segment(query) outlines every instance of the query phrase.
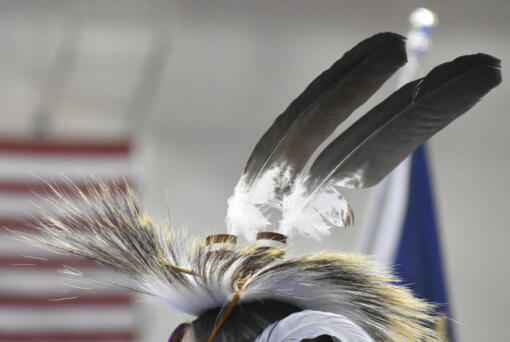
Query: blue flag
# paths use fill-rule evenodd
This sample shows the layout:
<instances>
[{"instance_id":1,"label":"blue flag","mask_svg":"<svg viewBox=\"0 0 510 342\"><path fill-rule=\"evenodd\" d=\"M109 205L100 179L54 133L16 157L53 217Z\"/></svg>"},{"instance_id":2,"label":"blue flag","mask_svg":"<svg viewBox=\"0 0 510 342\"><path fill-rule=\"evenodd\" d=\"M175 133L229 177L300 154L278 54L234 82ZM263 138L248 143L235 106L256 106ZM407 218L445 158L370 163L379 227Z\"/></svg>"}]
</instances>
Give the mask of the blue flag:
<instances>
[{"instance_id":1,"label":"blue flag","mask_svg":"<svg viewBox=\"0 0 510 342\"><path fill-rule=\"evenodd\" d=\"M426 150L424 144L413 153L411 162L407 208L405 214L399 242L396 249L395 262L395 269L402 282L410 287L415 295L428 301L439 305L438 311L444 313L446 317L451 317L448 302L447 290L442 258L440 239L439 235L430 177L427 162ZM443 327L449 342L453 341L453 330L448 319Z\"/></svg>"},{"instance_id":2,"label":"blue flag","mask_svg":"<svg viewBox=\"0 0 510 342\"><path fill-rule=\"evenodd\" d=\"M447 341L454 342L454 336L451 322L448 318L452 316L448 300L446 281L443 265L440 240L434 204L432 187L427 162L425 145L422 145L387 177L383 181L377 188L376 201L362 250L363 253L373 255L376 260L393 266L399 278L419 297L437 305L438 314L445 317L438 323L437 330L442 333Z\"/></svg>"}]
</instances>

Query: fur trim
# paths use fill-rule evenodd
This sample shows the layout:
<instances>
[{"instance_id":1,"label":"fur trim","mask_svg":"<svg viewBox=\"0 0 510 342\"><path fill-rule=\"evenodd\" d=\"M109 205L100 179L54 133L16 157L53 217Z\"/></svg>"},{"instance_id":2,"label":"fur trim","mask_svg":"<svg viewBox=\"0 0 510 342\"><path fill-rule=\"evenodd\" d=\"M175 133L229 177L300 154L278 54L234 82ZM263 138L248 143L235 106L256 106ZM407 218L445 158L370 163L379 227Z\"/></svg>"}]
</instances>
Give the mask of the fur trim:
<instances>
[{"instance_id":1,"label":"fur trim","mask_svg":"<svg viewBox=\"0 0 510 342\"><path fill-rule=\"evenodd\" d=\"M52 202L54 210L39 222L38 228L43 234L39 236L29 235L18 235L26 240L47 246L57 251L84 257L113 269L128 278L116 284L155 297L183 312L198 315L203 311L229 303L237 288L237 282L250 273L251 277L244 286L241 303L272 298L291 303L305 309L325 311L343 315L358 325L376 341L404 341L437 340L437 336L430 327L434 321L432 306L414 297L406 287L396 285L397 280L384 272L365 257L342 253L323 253L302 257L280 258L283 250L274 248L259 250L256 244L241 246L232 251L209 252L202 238L190 239L164 225L157 224L141 210L130 187L110 187L103 183L96 187L90 188L87 196L74 186L79 203L71 202L56 190Z\"/></svg>"}]
</instances>

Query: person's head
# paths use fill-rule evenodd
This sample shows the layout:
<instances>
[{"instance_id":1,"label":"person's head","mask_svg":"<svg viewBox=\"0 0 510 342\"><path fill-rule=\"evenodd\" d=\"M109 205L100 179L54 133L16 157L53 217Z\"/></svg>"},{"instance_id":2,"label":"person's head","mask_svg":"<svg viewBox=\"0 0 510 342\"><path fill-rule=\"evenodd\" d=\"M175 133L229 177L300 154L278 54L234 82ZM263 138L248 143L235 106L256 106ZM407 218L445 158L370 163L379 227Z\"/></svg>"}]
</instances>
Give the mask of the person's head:
<instances>
[{"instance_id":1,"label":"person's head","mask_svg":"<svg viewBox=\"0 0 510 342\"><path fill-rule=\"evenodd\" d=\"M296 312L301 311L300 308L290 304L274 300L265 300L239 304L235 307L215 336L212 342L253 342L262 332L266 328L270 325ZM221 308L214 308L205 312L192 322L184 327L181 334L171 342L207 342L209 337L215 326L221 314ZM303 341L326 342L333 342L329 336L322 336L312 340L303 340Z\"/></svg>"}]
</instances>

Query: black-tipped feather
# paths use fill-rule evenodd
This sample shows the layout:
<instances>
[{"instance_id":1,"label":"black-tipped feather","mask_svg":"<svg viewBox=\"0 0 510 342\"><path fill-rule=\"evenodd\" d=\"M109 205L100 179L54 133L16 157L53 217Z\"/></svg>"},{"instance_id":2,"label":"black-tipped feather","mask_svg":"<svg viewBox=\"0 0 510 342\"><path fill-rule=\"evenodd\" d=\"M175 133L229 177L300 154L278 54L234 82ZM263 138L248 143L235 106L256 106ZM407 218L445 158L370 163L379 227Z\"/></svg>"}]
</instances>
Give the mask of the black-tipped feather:
<instances>
[{"instance_id":1,"label":"black-tipped feather","mask_svg":"<svg viewBox=\"0 0 510 342\"><path fill-rule=\"evenodd\" d=\"M276 165L283 163L291 167L291 178L297 174L306 163L314 151L334 130L345 119L358 107L362 104L399 68L406 62L405 44L403 36L392 33L380 33L360 43L347 53L329 69L325 71L313 81L299 97L293 101L284 113L279 116L257 144L248 160L244 172L246 184L251 184L265 171Z\"/></svg>"},{"instance_id":2,"label":"black-tipped feather","mask_svg":"<svg viewBox=\"0 0 510 342\"><path fill-rule=\"evenodd\" d=\"M421 144L473 106L487 93L501 82L500 61L492 56L481 54L460 57L433 69L425 78L409 83L401 88L357 121L327 147L319 156L311 167L308 183L311 189L330 181L345 187L358 188L373 186L383 179L386 175Z\"/></svg>"}]
</instances>

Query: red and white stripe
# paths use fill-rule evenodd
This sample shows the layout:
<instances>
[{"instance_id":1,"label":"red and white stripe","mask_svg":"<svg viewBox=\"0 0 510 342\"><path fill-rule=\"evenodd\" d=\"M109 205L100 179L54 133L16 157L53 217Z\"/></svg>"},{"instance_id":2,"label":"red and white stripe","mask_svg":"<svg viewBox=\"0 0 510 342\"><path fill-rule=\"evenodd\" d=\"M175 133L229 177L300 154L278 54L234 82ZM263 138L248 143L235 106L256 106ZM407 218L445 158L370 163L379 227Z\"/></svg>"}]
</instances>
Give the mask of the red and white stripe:
<instances>
[{"instance_id":1,"label":"red and white stripe","mask_svg":"<svg viewBox=\"0 0 510 342\"><path fill-rule=\"evenodd\" d=\"M117 289L107 284L115 278L114 273L91 262L72 256L59 255L14 239L8 235L10 231L38 234L32 226L39 210L46 207L44 196L52 192L49 183L72 197L73 193L64 176L86 192L86 183L98 181L132 180L134 169L131 144L127 140L103 142L93 141L0 139L0 228L0 306L0 342L122 342L135 341L137 337L135 328L137 319L134 298L126 291ZM66 267L83 271L95 279L104 281L106 285L94 285L92 290L74 284L58 271Z\"/></svg>"}]
</instances>

